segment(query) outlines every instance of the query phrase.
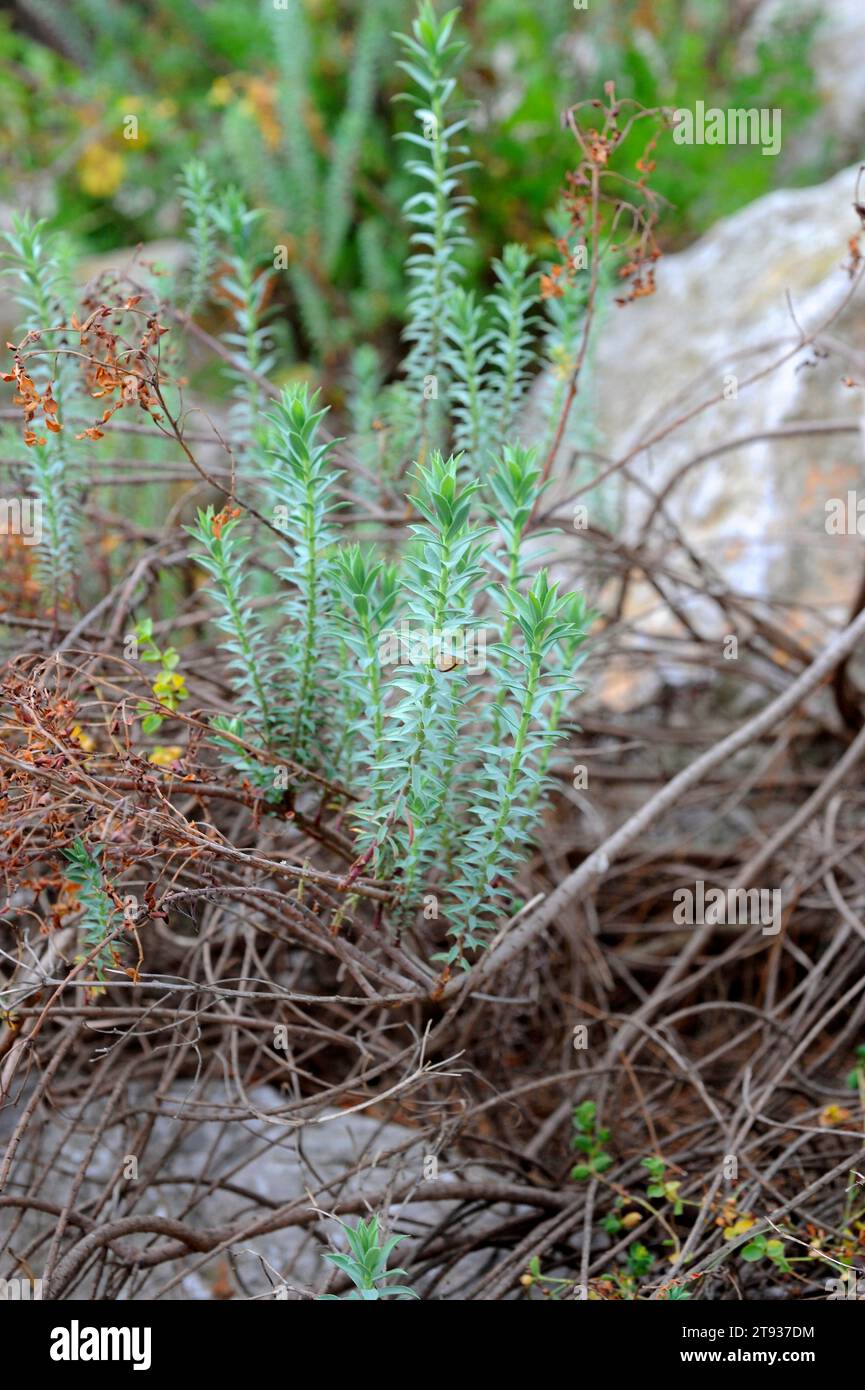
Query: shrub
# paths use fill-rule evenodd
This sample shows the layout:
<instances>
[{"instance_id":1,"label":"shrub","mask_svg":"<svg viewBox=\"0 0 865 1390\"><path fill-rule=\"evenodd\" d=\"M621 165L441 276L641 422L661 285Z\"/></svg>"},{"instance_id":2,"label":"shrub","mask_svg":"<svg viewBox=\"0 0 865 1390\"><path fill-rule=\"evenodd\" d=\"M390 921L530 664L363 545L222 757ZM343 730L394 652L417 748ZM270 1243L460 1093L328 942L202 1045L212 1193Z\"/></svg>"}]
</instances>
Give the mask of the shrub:
<instances>
[{"instance_id":1,"label":"shrub","mask_svg":"<svg viewBox=\"0 0 865 1390\"><path fill-rule=\"evenodd\" d=\"M20 387L36 364L65 388L74 364L86 360L75 408L94 395L108 401L101 420L76 436L96 443L118 411L137 406L195 462L184 437L179 354L161 346L168 321L185 322L209 295L225 306L228 321L219 349L233 397L230 424L233 482L186 527L195 564L206 574L231 693L231 713L211 711L202 742L271 812L313 826L349 820L354 848L340 885L349 902L370 883L385 888L386 918L395 932L415 928L421 909L446 972L485 946L518 901L518 874L546 805L551 753L562 732L590 616L581 596L561 594L528 532L546 482L541 461L514 433L531 374L542 357L539 274L526 247L511 243L492 266L493 291L485 296L465 287L466 148L455 75L465 45L455 36L457 10L439 17L426 1L400 45L415 127L399 133L411 150L404 214L411 231L404 360L397 380L387 385L369 348L356 354L355 435L351 442L331 436L321 393L297 381L278 390L269 378L280 360L267 322L271 272L257 249L258 214L235 187L219 189L200 161L185 166L180 192L189 222L190 264L168 302L153 306L145 292L94 304L83 323L58 305L54 281L40 270L43 229L23 221L9 240L25 318L12 372ZM136 627L146 661L160 662L161 675L135 707L145 735L156 732L190 694L174 646L161 651L149 616ZM70 487L65 429L37 443L31 483L50 510ZM370 465L389 506L407 505L405 539L369 540ZM65 500L53 585L72 602L75 536ZM42 411L51 430L51 385L42 383L26 406L30 433Z\"/></svg>"}]
</instances>

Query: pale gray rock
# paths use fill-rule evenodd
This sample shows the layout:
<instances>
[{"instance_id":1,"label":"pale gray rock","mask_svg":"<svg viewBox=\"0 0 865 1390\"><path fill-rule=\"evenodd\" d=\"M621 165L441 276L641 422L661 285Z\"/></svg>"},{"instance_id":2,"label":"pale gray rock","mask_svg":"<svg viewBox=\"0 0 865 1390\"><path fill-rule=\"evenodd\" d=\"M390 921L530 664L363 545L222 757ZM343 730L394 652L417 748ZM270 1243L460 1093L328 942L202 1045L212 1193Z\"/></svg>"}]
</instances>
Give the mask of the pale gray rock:
<instances>
[{"instance_id":1,"label":"pale gray rock","mask_svg":"<svg viewBox=\"0 0 865 1390\"><path fill-rule=\"evenodd\" d=\"M837 136L842 143L854 150L865 132L865 84L862 79L865 62L865 11L860 0L821 0L818 6L812 0L762 0L749 26L743 47L746 56L757 40L767 35L775 21L818 12L819 18L809 55L815 75L820 105L819 126L822 132Z\"/></svg>"},{"instance_id":2,"label":"pale gray rock","mask_svg":"<svg viewBox=\"0 0 865 1390\"><path fill-rule=\"evenodd\" d=\"M338 1223L324 1215L341 1199L361 1196L389 1228L419 1237L438 1225L457 1204L442 1200L425 1200L425 1193L457 1181L480 1181L494 1176L481 1165L439 1155L433 1168L423 1140L411 1129L360 1113L327 1112L302 1125L279 1118L286 1099L270 1085L251 1088L245 1101L221 1084L205 1087L177 1084L165 1098L139 1170L140 1195L133 1210L181 1219L196 1230L222 1226L243 1216L251 1223L267 1216L273 1205L300 1201L302 1208L321 1208L316 1237L306 1225L237 1240L230 1250L204 1257L191 1254L183 1264L187 1272L167 1290L182 1265L175 1261L142 1272L133 1298L208 1299L216 1297L299 1298L305 1291L322 1288L328 1267L321 1257L328 1239L337 1249L348 1249ZM62 1107L34 1118L21 1153L32 1143L32 1130L39 1129L40 1161L49 1163L51 1175L38 1194L54 1203L64 1202L81 1161L86 1161L86 1176L73 1205L83 1210L129 1153L130 1129L118 1123L110 1126L91 1156L88 1129L98 1118L93 1106L67 1136ZM434 1291L436 1299L459 1297L459 1288L467 1274L482 1267L489 1251L471 1255L445 1275ZM18 1251L40 1234L51 1236L55 1218L29 1211L12 1245ZM7 1191L31 1187L33 1166L25 1157L15 1163ZM0 1112L0 1141L7 1141L26 1096ZM217 1175L227 1184L205 1196L187 1213L187 1205ZM128 1096L131 1107L148 1105L150 1097L132 1086ZM205 1117L227 1107L234 1117L227 1123ZM38 1278L47 1243L30 1260ZM410 1187L409 1199L396 1203L392 1193ZM154 1238L138 1234L132 1241L144 1249ZM74 1298L88 1297L91 1287L78 1286ZM326 1190L326 1184L353 1172L351 1177ZM485 1218L473 1216L473 1230L482 1228ZM389 1264L399 1265L399 1246ZM499 1206L495 1219L508 1210ZM152 1171L159 1181L146 1180Z\"/></svg>"},{"instance_id":3,"label":"pale gray rock","mask_svg":"<svg viewBox=\"0 0 865 1390\"><path fill-rule=\"evenodd\" d=\"M858 171L851 167L819 187L773 192L718 223L689 249L659 261L655 295L608 311L596 345L589 395L574 410L591 415L599 450L620 459L715 395L724 398L635 455L629 466L635 479L591 496L588 516L607 526L611 504L619 506L617 531L629 544L639 541L652 504L638 480L659 494L690 461L739 439L790 428L801 422L834 422L840 432L757 440L720 452L686 470L667 496L667 510L689 545L739 594L794 606L802 640L818 644L825 635L825 618L842 619L857 589L863 561L861 536L827 531L827 507L857 488L865 509L861 420L865 395L865 300L859 292L850 301L849 241L861 228L853 207ZM625 616L645 632L676 632L675 621L646 584L634 585ZM701 635L723 636L724 626L714 604L682 597ZM528 441L542 437L540 405L549 383L541 380L534 392L523 431ZM688 570L682 551L664 543L664 525L655 528L656 552ZM840 313L812 346L793 353L801 329L813 333L838 309ZM746 381L786 353L791 354L783 366L748 386ZM591 476L599 464L583 462L580 477ZM556 464L560 476L568 468L565 449Z\"/></svg>"}]
</instances>

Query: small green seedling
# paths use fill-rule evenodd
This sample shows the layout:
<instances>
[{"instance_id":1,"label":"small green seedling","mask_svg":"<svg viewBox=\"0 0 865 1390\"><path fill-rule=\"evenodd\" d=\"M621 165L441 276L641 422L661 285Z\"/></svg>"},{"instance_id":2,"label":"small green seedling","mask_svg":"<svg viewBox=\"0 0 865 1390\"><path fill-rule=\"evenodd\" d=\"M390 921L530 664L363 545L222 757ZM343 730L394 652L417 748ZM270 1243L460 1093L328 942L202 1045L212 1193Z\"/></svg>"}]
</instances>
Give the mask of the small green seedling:
<instances>
[{"instance_id":1,"label":"small green seedling","mask_svg":"<svg viewBox=\"0 0 865 1390\"><path fill-rule=\"evenodd\" d=\"M860 1045L855 1049L856 1062L855 1066L848 1074L846 1080L847 1090L858 1091L865 1088L865 1045Z\"/></svg>"},{"instance_id":2,"label":"small green seedling","mask_svg":"<svg viewBox=\"0 0 865 1390\"><path fill-rule=\"evenodd\" d=\"M674 1215L679 1216L684 1209L684 1204L679 1195L681 1181L669 1181L664 1178L666 1167L664 1160L656 1157L648 1157L641 1160L642 1166L648 1169L651 1181L646 1190L648 1197L652 1199L663 1198L672 1204Z\"/></svg>"},{"instance_id":3,"label":"small green seedling","mask_svg":"<svg viewBox=\"0 0 865 1390\"><path fill-rule=\"evenodd\" d=\"M785 1257L783 1241L776 1239L768 1239L762 1235L757 1235L741 1250L741 1258L745 1261L751 1263L767 1258L773 1263L780 1272L787 1273L791 1272L790 1266Z\"/></svg>"},{"instance_id":4,"label":"small green seedling","mask_svg":"<svg viewBox=\"0 0 865 1390\"><path fill-rule=\"evenodd\" d=\"M143 662L160 664L160 669L151 687L154 697L165 707L172 711L176 710L180 702L188 698L184 677L176 671L180 656L174 646L161 650L153 638L153 622L151 618L147 618L137 624L134 630L135 637L141 645L139 659ZM153 711L148 701L140 701L136 712L142 716L142 731L146 734L156 732L164 721L164 716Z\"/></svg>"},{"instance_id":5,"label":"small green seedling","mask_svg":"<svg viewBox=\"0 0 865 1390\"><path fill-rule=\"evenodd\" d=\"M387 1260L392 1250L405 1236L390 1237L383 1245L379 1245L379 1221L376 1215L365 1222L361 1219L355 1229L341 1223L352 1253L327 1252L324 1257L347 1275L356 1288L344 1296L327 1294L319 1295L319 1300L338 1301L376 1300L391 1297L402 1299L418 1299L419 1295L406 1285L386 1285L384 1281L394 1276L406 1276L406 1271L399 1269L387 1270Z\"/></svg>"},{"instance_id":6,"label":"small green seedling","mask_svg":"<svg viewBox=\"0 0 865 1390\"><path fill-rule=\"evenodd\" d=\"M572 1120L575 1132L571 1140L571 1147L578 1150L584 1155L585 1161L574 1166L571 1171L571 1177L577 1180L584 1180L602 1173L613 1164L613 1157L605 1152L605 1146L610 1137L610 1131L605 1128L598 1128L596 1119L597 1109L595 1102L585 1101L574 1108Z\"/></svg>"},{"instance_id":7,"label":"small green seedling","mask_svg":"<svg viewBox=\"0 0 865 1390\"><path fill-rule=\"evenodd\" d=\"M645 1277L650 1271L654 1263L654 1257L644 1244L635 1241L629 1248L627 1258L627 1266L629 1274L636 1278Z\"/></svg>"}]
</instances>

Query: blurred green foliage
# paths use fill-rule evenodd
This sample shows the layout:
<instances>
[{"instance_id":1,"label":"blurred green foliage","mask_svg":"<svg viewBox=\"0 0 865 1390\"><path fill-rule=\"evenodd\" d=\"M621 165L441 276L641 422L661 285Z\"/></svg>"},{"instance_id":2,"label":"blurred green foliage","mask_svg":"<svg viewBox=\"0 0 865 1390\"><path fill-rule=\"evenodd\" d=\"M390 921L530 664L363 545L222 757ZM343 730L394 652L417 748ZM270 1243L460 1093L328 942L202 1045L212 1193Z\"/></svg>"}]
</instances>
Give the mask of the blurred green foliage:
<instances>
[{"instance_id":1,"label":"blurred green foliage","mask_svg":"<svg viewBox=\"0 0 865 1390\"><path fill-rule=\"evenodd\" d=\"M691 239L718 219L776 187L818 181L834 167L831 141L814 138L806 157L797 138L807 134L820 106L808 55L820 20L818 6L792 14L782 11L763 37L751 39L737 31L734 4L709 0L624 0L603 9L604 19L599 35L602 72L615 77L618 94L632 97L649 107L663 106L693 109L697 101L723 109L780 108L784 144L779 158L766 157L757 145L730 145L719 159L717 146L701 145L666 147L651 183L672 205L662 227L662 239L667 246ZM622 44L622 21L632 40Z\"/></svg>"},{"instance_id":2,"label":"blurred green foliage","mask_svg":"<svg viewBox=\"0 0 865 1390\"><path fill-rule=\"evenodd\" d=\"M293 324L300 354L340 361L358 338L390 333L400 313L407 234L398 213L409 185L392 133L407 126L412 113L392 101L401 86L392 31L407 28L413 0L80 0L20 0L0 24L0 67L5 87L2 198L47 217L93 251L176 233L181 217L176 175L191 154L203 158L220 180L235 179L252 205L261 208L261 248L285 245ZM591 0L584 11L568 0L466 0L460 22L470 47L461 82L471 102L471 145L479 164L470 176L473 271L488 264L508 240L519 239L539 254L549 243L545 219L574 154L572 137L560 122L563 108L601 93L605 79L646 105L781 106L786 147L780 159L765 158L756 146L731 147L720 160L712 146L675 146L668 134L659 149L653 184L672 204L660 232L663 246L681 245L718 218L778 184L822 177L832 169L833 150L810 138L807 162L792 137L812 131L817 102L807 53L817 18L782 19L762 43L749 46L738 7L722 0Z\"/></svg>"}]
</instances>

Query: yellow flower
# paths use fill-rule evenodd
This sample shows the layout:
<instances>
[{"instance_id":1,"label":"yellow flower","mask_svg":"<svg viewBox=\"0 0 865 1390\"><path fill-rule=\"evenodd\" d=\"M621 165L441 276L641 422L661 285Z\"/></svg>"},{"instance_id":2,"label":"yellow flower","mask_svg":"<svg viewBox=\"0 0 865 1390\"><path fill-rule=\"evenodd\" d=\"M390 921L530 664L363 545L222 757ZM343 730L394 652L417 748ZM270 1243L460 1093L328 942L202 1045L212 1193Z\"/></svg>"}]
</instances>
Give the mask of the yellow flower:
<instances>
[{"instance_id":1,"label":"yellow flower","mask_svg":"<svg viewBox=\"0 0 865 1390\"><path fill-rule=\"evenodd\" d=\"M148 763L158 767L169 767L179 760L183 753L183 748L178 745L160 746L155 748L148 757Z\"/></svg>"},{"instance_id":2,"label":"yellow flower","mask_svg":"<svg viewBox=\"0 0 865 1390\"><path fill-rule=\"evenodd\" d=\"M234 94L232 85L229 79L225 77L217 77L213 83L208 94L208 101L212 106L224 107L231 101Z\"/></svg>"},{"instance_id":3,"label":"yellow flower","mask_svg":"<svg viewBox=\"0 0 865 1390\"><path fill-rule=\"evenodd\" d=\"M123 180L125 165L122 155L98 141L86 147L78 163L77 168L79 184L85 193L94 198L109 198L115 193Z\"/></svg>"},{"instance_id":4,"label":"yellow flower","mask_svg":"<svg viewBox=\"0 0 865 1390\"><path fill-rule=\"evenodd\" d=\"M177 110L176 102L169 98L165 98L156 103L154 110L154 114L161 119L170 119L176 114Z\"/></svg>"},{"instance_id":5,"label":"yellow flower","mask_svg":"<svg viewBox=\"0 0 865 1390\"><path fill-rule=\"evenodd\" d=\"M86 752L91 752L95 747L95 740L78 725L75 725L71 731L71 738Z\"/></svg>"},{"instance_id":6,"label":"yellow flower","mask_svg":"<svg viewBox=\"0 0 865 1390\"><path fill-rule=\"evenodd\" d=\"M560 380L567 380L572 374L576 365L576 359L564 348L560 346L552 350L550 355L554 375Z\"/></svg>"},{"instance_id":7,"label":"yellow flower","mask_svg":"<svg viewBox=\"0 0 865 1390\"><path fill-rule=\"evenodd\" d=\"M177 708L177 703L188 698L189 693L186 687L184 675L173 671L161 671L152 685L153 693L160 701L173 709Z\"/></svg>"},{"instance_id":8,"label":"yellow flower","mask_svg":"<svg viewBox=\"0 0 865 1390\"><path fill-rule=\"evenodd\" d=\"M749 1216L742 1216L732 1225L726 1227L723 1232L724 1238L729 1240L734 1239L740 1235L744 1234L756 1224L756 1218Z\"/></svg>"},{"instance_id":9,"label":"yellow flower","mask_svg":"<svg viewBox=\"0 0 865 1390\"><path fill-rule=\"evenodd\" d=\"M818 1123L823 1127L832 1127L843 1123L847 1121L851 1118L851 1112L847 1109L838 1105L831 1104L826 1106L820 1114Z\"/></svg>"}]
</instances>

